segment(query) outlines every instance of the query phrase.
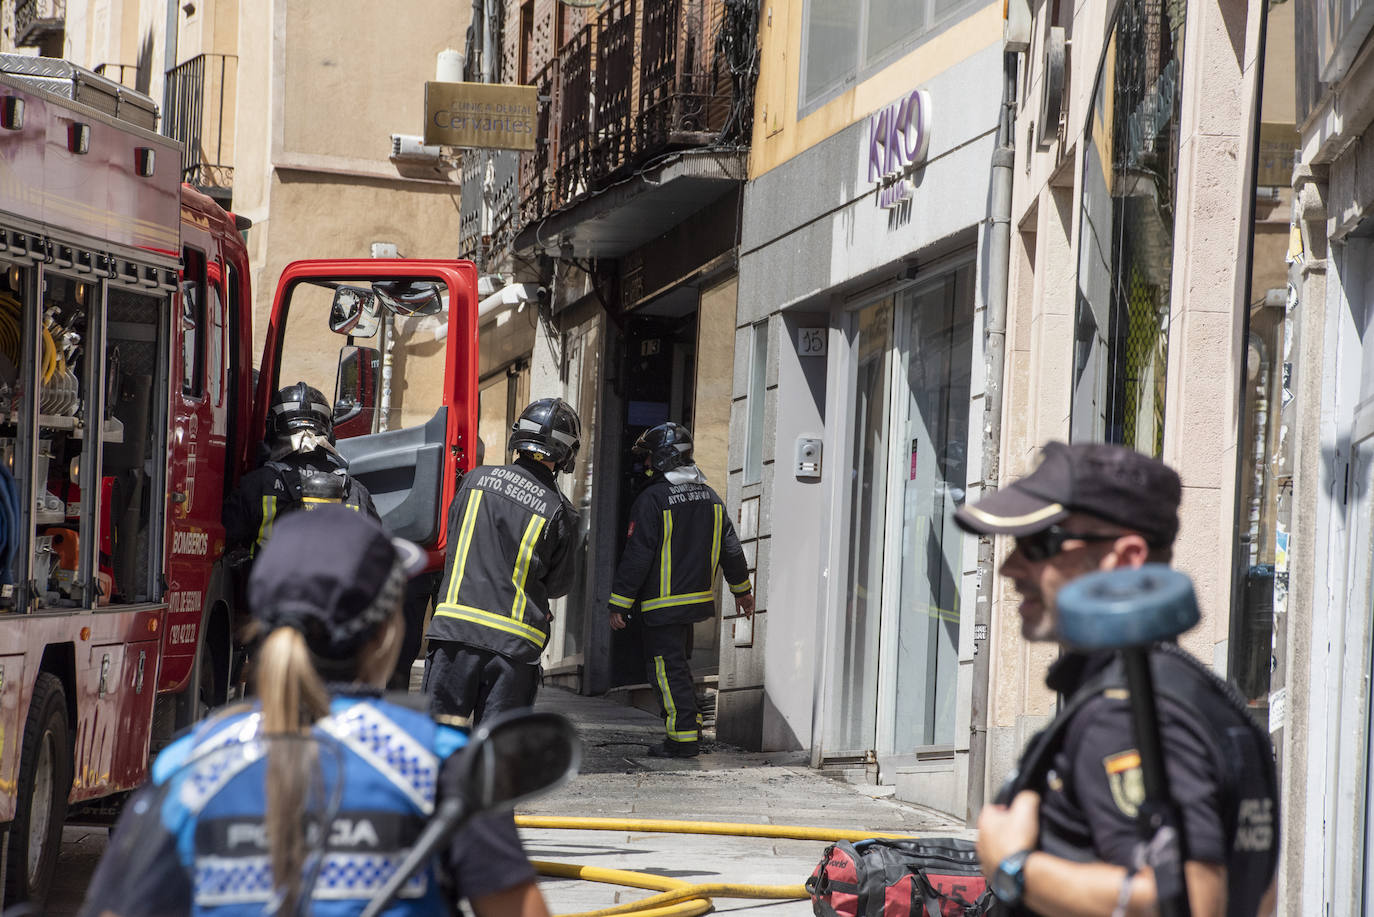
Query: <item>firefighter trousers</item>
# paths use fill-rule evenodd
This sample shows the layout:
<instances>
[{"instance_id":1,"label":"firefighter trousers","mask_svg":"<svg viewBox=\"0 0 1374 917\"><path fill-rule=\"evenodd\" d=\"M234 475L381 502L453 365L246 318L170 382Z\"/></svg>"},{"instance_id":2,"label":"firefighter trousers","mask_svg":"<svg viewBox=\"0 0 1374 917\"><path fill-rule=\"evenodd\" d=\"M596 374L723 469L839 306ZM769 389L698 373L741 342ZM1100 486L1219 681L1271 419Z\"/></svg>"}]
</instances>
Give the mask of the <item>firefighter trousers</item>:
<instances>
[{"instance_id":1,"label":"firefighter trousers","mask_svg":"<svg viewBox=\"0 0 1374 917\"><path fill-rule=\"evenodd\" d=\"M688 661L694 626L688 623L643 627L643 640L648 678L655 688L664 718L667 742L686 747L682 751L696 750L700 735L700 716L691 671Z\"/></svg>"},{"instance_id":2,"label":"firefighter trousers","mask_svg":"<svg viewBox=\"0 0 1374 917\"><path fill-rule=\"evenodd\" d=\"M422 691L430 696L431 714L437 717L469 717L473 728L482 720L510 710L532 706L541 680L541 670L538 663L517 662L493 651L451 641L437 641L430 639Z\"/></svg>"}]
</instances>

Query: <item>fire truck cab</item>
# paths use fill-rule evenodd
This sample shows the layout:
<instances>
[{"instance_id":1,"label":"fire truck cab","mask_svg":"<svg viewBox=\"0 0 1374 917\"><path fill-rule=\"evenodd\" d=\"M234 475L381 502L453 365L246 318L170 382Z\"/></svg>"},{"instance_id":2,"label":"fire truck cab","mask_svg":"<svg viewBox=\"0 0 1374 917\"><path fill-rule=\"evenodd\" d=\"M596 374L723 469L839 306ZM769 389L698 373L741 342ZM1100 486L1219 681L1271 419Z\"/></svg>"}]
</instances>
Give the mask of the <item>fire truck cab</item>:
<instances>
[{"instance_id":1,"label":"fire truck cab","mask_svg":"<svg viewBox=\"0 0 1374 917\"><path fill-rule=\"evenodd\" d=\"M238 616L224 554L223 501L240 477L258 464L268 400L277 386L303 379L333 395L338 446L372 493L385 525L429 548L434 567L442 564L446 512L460 472L471 467L476 425L476 271L469 262L353 259L294 263L281 276L255 388L250 273L239 220L180 181L180 145L153 132L156 111L149 99L66 62L0 55L0 828L0 862L5 900L44 899L52 879L68 808L115 798L146 780L151 754L176 731L230 696Z\"/></svg>"}]
</instances>

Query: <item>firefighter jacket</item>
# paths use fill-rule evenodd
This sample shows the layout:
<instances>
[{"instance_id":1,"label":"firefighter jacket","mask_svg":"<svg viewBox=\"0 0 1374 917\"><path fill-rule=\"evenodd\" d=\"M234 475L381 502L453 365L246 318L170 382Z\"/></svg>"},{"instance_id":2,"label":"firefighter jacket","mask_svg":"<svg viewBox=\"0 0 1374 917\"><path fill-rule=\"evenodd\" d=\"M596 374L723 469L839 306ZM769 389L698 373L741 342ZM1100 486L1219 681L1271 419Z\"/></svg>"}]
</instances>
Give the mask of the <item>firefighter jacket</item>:
<instances>
[{"instance_id":1,"label":"firefighter jacket","mask_svg":"<svg viewBox=\"0 0 1374 917\"><path fill-rule=\"evenodd\" d=\"M329 917L356 914L368 903L419 836L434 809L442 761L467 742L464 732L435 723L428 715L377 698L340 696L331 701L330 714L312 727L318 746L318 785L306 799L327 799L337 791L338 803L314 877L308 913ZM243 707L207 721L166 748L153 765L153 785L168 792L161 807L161 827L176 850L153 867L181 874L159 884L153 894L167 896L179 884L194 906L165 912L204 915L261 915L275 894L263 821L267 808L267 756L272 746L259 740L259 713ZM436 859L406 884L388 914L448 914ZM149 845L166 843L149 837Z\"/></svg>"},{"instance_id":2,"label":"firefighter jacket","mask_svg":"<svg viewBox=\"0 0 1374 917\"><path fill-rule=\"evenodd\" d=\"M721 499L694 466L676 469L650 483L633 504L626 545L614 577L610 605L612 611L630 610L637 600L646 625L655 626L704 620L714 615L714 592L717 570L722 569L732 593L740 596L752 591L745 555Z\"/></svg>"},{"instance_id":3,"label":"firefighter jacket","mask_svg":"<svg viewBox=\"0 0 1374 917\"><path fill-rule=\"evenodd\" d=\"M451 641L493 651L518 662L534 663L539 658L549 636L550 600L566 594L575 571L580 534L578 516L570 503L557 488L554 473L541 463L521 456L510 465L480 467L467 474L449 510L446 570L427 636L432 640Z\"/></svg>"},{"instance_id":4,"label":"firefighter jacket","mask_svg":"<svg viewBox=\"0 0 1374 917\"><path fill-rule=\"evenodd\" d=\"M323 502L338 502L379 519L378 513L365 486L323 452L316 451L304 454L293 454L280 461L270 461L245 475L225 503L223 518L226 531L226 548L230 551L244 547L254 555L271 534L276 517L298 508L308 509ZM339 478L342 485L331 497L313 496L303 492L302 480L312 473L325 473Z\"/></svg>"}]
</instances>

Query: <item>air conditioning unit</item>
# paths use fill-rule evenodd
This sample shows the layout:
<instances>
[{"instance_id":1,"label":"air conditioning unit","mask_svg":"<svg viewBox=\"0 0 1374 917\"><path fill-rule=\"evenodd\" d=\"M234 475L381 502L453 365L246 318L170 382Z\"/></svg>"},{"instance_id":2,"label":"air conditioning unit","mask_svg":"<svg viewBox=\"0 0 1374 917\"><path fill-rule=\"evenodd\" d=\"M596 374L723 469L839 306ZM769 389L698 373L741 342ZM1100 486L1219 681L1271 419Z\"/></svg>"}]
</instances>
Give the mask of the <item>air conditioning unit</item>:
<instances>
[{"instance_id":1,"label":"air conditioning unit","mask_svg":"<svg viewBox=\"0 0 1374 917\"><path fill-rule=\"evenodd\" d=\"M422 137L415 135L391 134L390 161L403 177L442 180L451 178L448 174L455 166L443 156L442 147L437 145L424 145Z\"/></svg>"}]
</instances>

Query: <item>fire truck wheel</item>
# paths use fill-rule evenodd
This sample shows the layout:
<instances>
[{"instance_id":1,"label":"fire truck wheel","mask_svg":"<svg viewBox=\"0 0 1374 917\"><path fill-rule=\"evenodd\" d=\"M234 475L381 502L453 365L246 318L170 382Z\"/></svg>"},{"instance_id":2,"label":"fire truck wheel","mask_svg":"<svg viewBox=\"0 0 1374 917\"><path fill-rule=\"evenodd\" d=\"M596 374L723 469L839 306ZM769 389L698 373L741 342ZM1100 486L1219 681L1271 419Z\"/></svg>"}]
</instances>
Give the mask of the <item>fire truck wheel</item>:
<instances>
[{"instance_id":1,"label":"fire truck wheel","mask_svg":"<svg viewBox=\"0 0 1374 917\"><path fill-rule=\"evenodd\" d=\"M58 858L72 780L72 764L65 692L59 678L44 671L38 675L24 728L15 818L11 826L6 883L7 900L35 902L41 909L50 888Z\"/></svg>"}]
</instances>

